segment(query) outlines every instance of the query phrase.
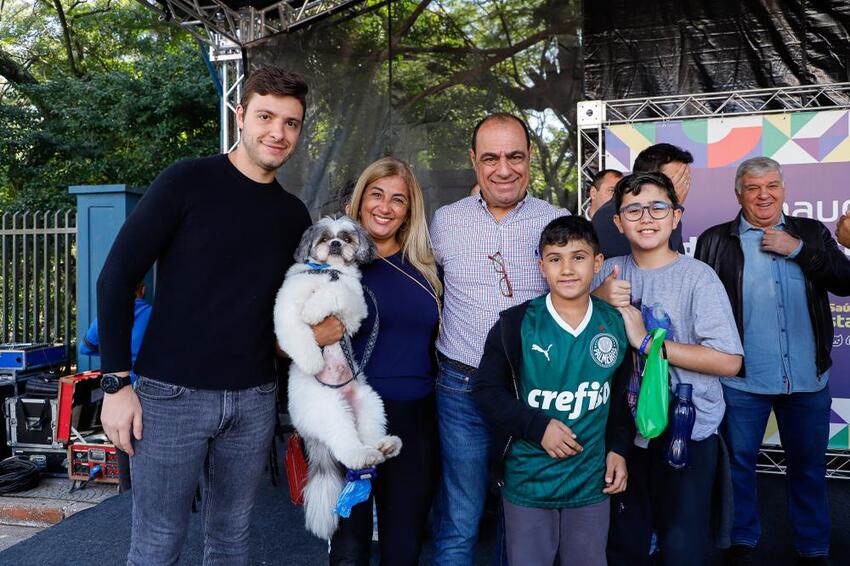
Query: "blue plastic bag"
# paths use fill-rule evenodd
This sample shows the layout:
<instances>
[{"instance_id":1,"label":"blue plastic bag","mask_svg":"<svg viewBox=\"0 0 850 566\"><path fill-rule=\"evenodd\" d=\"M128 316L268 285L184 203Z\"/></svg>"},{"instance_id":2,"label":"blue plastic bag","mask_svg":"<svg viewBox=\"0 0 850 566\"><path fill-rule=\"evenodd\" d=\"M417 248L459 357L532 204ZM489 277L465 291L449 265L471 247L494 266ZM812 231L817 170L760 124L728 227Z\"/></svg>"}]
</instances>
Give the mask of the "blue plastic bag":
<instances>
[{"instance_id":1,"label":"blue plastic bag","mask_svg":"<svg viewBox=\"0 0 850 566\"><path fill-rule=\"evenodd\" d=\"M371 479L348 481L340 495L337 502L336 511L339 516L345 518L349 517L354 506L368 499L371 492Z\"/></svg>"},{"instance_id":2,"label":"blue plastic bag","mask_svg":"<svg viewBox=\"0 0 850 566\"><path fill-rule=\"evenodd\" d=\"M341 517L346 518L350 516L352 508L356 505L367 500L371 492L371 479L376 476L376 470L373 468L367 468L362 470L347 470L346 476L347 482L342 491L338 499L336 510L337 514Z\"/></svg>"}]
</instances>

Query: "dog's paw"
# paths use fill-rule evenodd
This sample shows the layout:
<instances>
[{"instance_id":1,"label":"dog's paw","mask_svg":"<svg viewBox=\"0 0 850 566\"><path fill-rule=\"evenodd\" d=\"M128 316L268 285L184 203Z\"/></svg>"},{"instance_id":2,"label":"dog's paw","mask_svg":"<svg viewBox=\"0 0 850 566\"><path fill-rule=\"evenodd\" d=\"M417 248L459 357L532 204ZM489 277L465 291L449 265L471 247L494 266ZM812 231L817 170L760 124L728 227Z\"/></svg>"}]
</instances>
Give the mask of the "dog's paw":
<instances>
[{"instance_id":1,"label":"dog's paw","mask_svg":"<svg viewBox=\"0 0 850 566\"><path fill-rule=\"evenodd\" d=\"M398 437L393 435L389 435L384 437L376 443L376 448L384 455L386 459L392 458L398 455L402 447L402 440Z\"/></svg>"},{"instance_id":2,"label":"dog's paw","mask_svg":"<svg viewBox=\"0 0 850 566\"><path fill-rule=\"evenodd\" d=\"M364 446L356 450L352 456L350 462L341 462L350 469L355 470L376 466L385 460L385 456L379 449L368 446Z\"/></svg>"}]
</instances>

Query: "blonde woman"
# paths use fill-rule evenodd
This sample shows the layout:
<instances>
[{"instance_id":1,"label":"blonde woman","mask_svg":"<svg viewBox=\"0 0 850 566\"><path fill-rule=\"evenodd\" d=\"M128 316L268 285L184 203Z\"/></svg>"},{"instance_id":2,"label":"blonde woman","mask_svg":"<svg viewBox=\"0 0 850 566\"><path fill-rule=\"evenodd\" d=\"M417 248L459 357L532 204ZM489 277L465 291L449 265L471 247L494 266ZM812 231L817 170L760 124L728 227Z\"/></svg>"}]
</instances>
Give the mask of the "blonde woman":
<instances>
[{"instance_id":1,"label":"blonde woman","mask_svg":"<svg viewBox=\"0 0 850 566\"><path fill-rule=\"evenodd\" d=\"M379 320L379 329L372 353L364 369L370 384L383 398L388 422L388 433L400 436L404 443L400 455L380 465L373 489L377 510L381 564L396 566L417 565L426 521L436 486L438 443L434 394L436 371L434 344L439 327L441 286L429 241L422 192L409 166L396 158L383 158L369 165L358 179L347 212L367 230L376 243L379 257L363 269L363 282L375 295ZM354 507L350 517L342 520L331 542L330 563L369 566L372 532L372 504L370 500ZM367 346L375 318L375 307L368 299L370 313L353 341L355 357L360 360Z\"/></svg>"}]
</instances>

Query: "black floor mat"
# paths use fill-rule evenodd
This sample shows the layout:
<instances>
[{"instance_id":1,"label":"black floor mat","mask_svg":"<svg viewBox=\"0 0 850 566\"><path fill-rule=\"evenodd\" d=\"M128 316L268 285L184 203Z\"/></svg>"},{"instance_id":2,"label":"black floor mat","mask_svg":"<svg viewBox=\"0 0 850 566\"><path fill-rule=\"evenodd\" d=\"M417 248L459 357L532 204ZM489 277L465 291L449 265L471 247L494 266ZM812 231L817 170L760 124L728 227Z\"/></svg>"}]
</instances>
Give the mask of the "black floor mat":
<instances>
[{"instance_id":1,"label":"black floor mat","mask_svg":"<svg viewBox=\"0 0 850 566\"><path fill-rule=\"evenodd\" d=\"M129 493L112 498L91 509L76 514L62 522L0 553L0 563L19 566L115 565L124 564L129 544L131 503ZM285 485L275 487L265 481L258 495L251 534L252 564L285 564L289 566L314 566L326 563L327 544L305 532L300 509L291 505ZM795 564L790 527L787 522L785 508L784 477L762 476L759 481L763 535L756 562L773 566L790 566ZM832 558L835 565L850 565L850 481L830 481L829 488L833 523L832 530ZM198 514L193 514L181 564L196 565L202 562L202 537ZM491 514L485 521L482 541L479 545L477 563L483 565L492 564L493 521ZM430 549L426 544L421 563L430 563Z\"/></svg>"}]
</instances>

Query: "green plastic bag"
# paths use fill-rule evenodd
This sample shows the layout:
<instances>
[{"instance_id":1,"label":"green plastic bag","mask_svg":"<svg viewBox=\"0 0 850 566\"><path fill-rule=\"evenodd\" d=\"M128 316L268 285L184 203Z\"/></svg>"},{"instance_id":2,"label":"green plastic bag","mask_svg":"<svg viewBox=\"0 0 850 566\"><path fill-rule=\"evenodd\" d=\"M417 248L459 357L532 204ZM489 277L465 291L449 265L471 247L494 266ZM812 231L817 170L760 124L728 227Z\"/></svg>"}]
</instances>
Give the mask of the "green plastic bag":
<instances>
[{"instance_id":1,"label":"green plastic bag","mask_svg":"<svg viewBox=\"0 0 850 566\"><path fill-rule=\"evenodd\" d=\"M636 423L638 430L643 437L649 439L655 438L664 432L668 423L669 391L668 361L661 350L667 331L661 327L651 330L652 339L645 363L636 409Z\"/></svg>"}]
</instances>

